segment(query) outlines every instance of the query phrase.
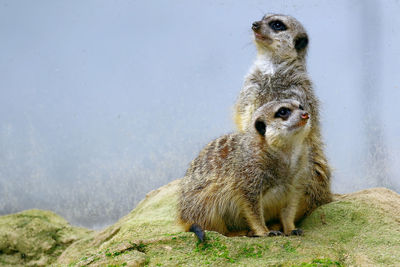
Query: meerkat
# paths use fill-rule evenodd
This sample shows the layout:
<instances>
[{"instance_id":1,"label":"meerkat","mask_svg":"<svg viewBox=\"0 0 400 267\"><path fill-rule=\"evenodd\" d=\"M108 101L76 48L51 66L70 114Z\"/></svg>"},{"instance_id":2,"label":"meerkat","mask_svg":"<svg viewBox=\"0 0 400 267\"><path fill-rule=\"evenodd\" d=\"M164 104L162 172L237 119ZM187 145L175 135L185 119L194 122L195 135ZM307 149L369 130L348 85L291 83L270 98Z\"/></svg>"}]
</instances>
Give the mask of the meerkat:
<instances>
[{"instance_id":1,"label":"meerkat","mask_svg":"<svg viewBox=\"0 0 400 267\"><path fill-rule=\"evenodd\" d=\"M257 57L245 80L244 84L234 108L234 119L238 129L241 133L251 126L251 119L253 114L257 108L270 101L290 98L298 100L311 115L312 125L310 134L306 141L311 149L309 160L312 165L299 206L296 221L302 218L320 205L332 202L332 195L330 189L330 183L331 171L323 151L323 144L320 131L319 112L319 102L313 90L311 81L306 71L306 55L309 41L307 33L301 24L292 16L276 15L267 15L252 24L257 52Z\"/></svg>"},{"instance_id":2,"label":"meerkat","mask_svg":"<svg viewBox=\"0 0 400 267\"><path fill-rule=\"evenodd\" d=\"M274 218L279 218L283 226L284 235L299 235L303 232L295 227L294 221L298 202L303 192L302 186L308 177L310 167L309 156L309 147L304 141L308 136L311 126L310 116L296 100L281 100L268 103L259 108L253 116L251 126L243 133L238 132L222 136L208 144L191 164L180 184L180 194L178 204L178 221L186 231L191 231L196 234L200 241L204 241L204 230L212 230L228 236L242 235L257 236L280 235L281 231L270 231L265 223Z\"/></svg>"}]
</instances>

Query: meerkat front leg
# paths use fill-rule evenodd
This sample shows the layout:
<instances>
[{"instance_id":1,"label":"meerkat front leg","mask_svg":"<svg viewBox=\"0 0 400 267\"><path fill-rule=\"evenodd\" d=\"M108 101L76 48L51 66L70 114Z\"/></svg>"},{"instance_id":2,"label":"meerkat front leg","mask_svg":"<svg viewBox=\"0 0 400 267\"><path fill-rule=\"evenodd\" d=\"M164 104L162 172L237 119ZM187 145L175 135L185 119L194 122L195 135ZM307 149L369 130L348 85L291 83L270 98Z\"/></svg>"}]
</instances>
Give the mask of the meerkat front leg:
<instances>
[{"instance_id":1,"label":"meerkat front leg","mask_svg":"<svg viewBox=\"0 0 400 267\"><path fill-rule=\"evenodd\" d=\"M255 237L267 236L269 233L269 231L265 224L263 219L262 218L260 213L261 211L259 207L248 207L244 209L244 216L248 224L251 231L249 233L250 236L257 236Z\"/></svg>"},{"instance_id":2,"label":"meerkat front leg","mask_svg":"<svg viewBox=\"0 0 400 267\"><path fill-rule=\"evenodd\" d=\"M296 229L295 225L294 223L297 209L298 199L297 197L292 197L288 204L285 208L282 209L281 214L281 222L283 227L283 231L285 235L302 235L302 232L303 233L301 229Z\"/></svg>"},{"instance_id":3,"label":"meerkat front leg","mask_svg":"<svg viewBox=\"0 0 400 267\"><path fill-rule=\"evenodd\" d=\"M245 200L243 204L242 202L243 208L243 214L246 220L251 231L248 234L248 236L260 237L265 236L272 236L281 235L282 233L278 231L269 231L269 230L265 224L263 213L263 210L261 206L260 200L255 201Z\"/></svg>"}]
</instances>

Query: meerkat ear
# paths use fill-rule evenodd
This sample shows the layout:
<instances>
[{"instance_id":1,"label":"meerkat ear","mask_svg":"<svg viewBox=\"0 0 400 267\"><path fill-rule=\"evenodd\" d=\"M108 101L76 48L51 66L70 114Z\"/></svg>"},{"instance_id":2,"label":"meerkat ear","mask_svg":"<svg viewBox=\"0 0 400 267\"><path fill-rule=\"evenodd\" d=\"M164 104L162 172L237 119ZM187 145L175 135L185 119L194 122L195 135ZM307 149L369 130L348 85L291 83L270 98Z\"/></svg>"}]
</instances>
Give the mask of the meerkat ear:
<instances>
[{"instance_id":1,"label":"meerkat ear","mask_svg":"<svg viewBox=\"0 0 400 267\"><path fill-rule=\"evenodd\" d=\"M256 120L255 125L255 129L256 127L257 132L263 136L265 135L266 129L266 125L263 121L259 120Z\"/></svg>"},{"instance_id":2,"label":"meerkat ear","mask_svg":"<svg viewBox=\"0 0 400 267\"><path fill-rule=\"evenodd\" d=\"M295 48L297 51L301 51L302 50L307 46L309 41L307 35L303 35L296 37L296 38L294 42L295 42Z\"/></svg>"}]
</instances>

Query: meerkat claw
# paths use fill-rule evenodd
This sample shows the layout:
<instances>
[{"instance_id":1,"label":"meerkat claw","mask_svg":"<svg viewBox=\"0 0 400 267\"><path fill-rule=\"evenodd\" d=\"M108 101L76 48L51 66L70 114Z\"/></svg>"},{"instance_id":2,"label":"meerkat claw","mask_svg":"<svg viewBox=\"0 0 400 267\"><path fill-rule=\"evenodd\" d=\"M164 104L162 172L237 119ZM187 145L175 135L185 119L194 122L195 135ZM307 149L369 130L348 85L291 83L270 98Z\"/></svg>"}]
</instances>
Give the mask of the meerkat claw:
<instances>
[{"instance_id":1,"label":"meerkat claw","mask_svg":"<svg viewBox=\"0 0 400 267\"><path fill-rule=\"evenodd\" d=\"M283 233L279 231L270 231L268 234L268 236L272 237L275 236L279 236L283 235Z\"/></svg>"},{"instance_id":2,"label":"meerkat claw","mask_svg":"<svg viewBox=\"0 0 400 267\"><path fill-rule=\"evenodd\" d=\"M295 229L291 231L290 235L294 235L299 236L303 235L303 230L301 229Z\"/></svg>"}]
</instances>

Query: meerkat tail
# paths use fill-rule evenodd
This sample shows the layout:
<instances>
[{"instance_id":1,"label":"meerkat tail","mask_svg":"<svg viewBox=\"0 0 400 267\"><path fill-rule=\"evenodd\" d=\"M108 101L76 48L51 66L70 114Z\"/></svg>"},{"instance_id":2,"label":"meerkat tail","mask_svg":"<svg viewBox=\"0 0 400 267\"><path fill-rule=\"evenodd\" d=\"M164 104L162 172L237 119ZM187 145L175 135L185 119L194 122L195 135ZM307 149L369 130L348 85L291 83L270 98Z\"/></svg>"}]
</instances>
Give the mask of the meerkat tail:
<instances>
[{"instance_id":1,"label":"meerkat tail","mask_svg":"<svg viewBox=\"0 0 400 267\"><path fill-rule=\"evenodd\" d=\"M192 224L189 229L189 231L195 233L195 234L201 243L203 243L205 240L205 233L203 229L197 224Z\"/></svg>"}]
</instances>

